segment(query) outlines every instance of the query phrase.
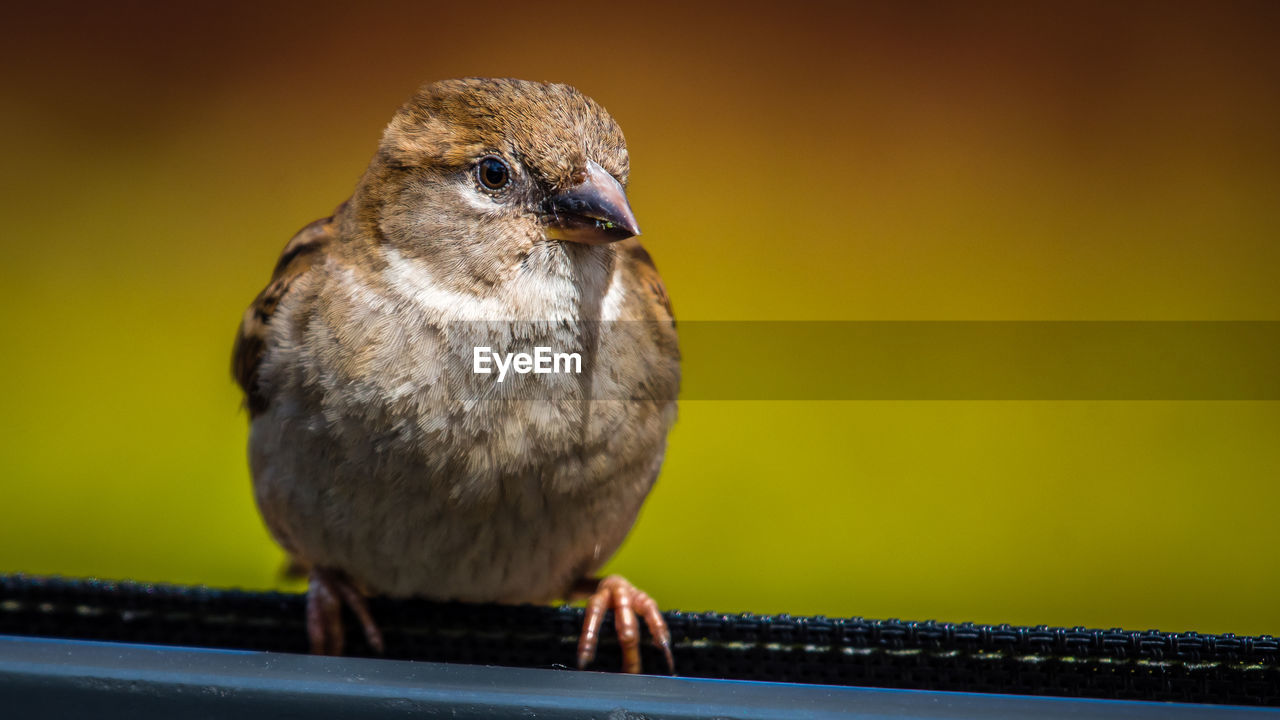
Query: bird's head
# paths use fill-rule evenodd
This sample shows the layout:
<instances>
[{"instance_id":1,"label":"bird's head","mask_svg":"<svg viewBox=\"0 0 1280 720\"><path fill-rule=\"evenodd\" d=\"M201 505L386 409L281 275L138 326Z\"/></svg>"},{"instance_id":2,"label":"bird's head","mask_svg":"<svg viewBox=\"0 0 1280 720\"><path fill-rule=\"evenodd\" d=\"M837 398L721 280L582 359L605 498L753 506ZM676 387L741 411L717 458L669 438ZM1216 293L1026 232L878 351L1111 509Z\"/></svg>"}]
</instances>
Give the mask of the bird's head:
<instances>
[{"instance_id":1,"label":"bird's head","mask_svg":"<svg viewBox=\"0 0 1280 720\"><path fill-rule=\"evenodd\" d=\"M570 86L509 79L468 78L438 82L423 87L392 119L357 195L369 219L399 251L455 265L472 265L477 256L516 255L542 242L605 245L640 233L625 193L629 164L624 137L616 123L600 105Z\"/></svg>"}]
</instances>

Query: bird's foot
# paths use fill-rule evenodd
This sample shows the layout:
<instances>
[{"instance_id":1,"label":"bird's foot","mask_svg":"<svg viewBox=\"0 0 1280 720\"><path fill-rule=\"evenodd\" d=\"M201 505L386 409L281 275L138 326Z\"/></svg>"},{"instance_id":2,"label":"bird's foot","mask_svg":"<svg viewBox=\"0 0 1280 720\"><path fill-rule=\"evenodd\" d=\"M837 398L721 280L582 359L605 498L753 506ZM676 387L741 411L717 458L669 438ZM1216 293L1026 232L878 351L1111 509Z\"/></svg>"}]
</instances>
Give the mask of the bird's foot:
<instances>
[{"instance_id":1,"label":"bird's foot","mask_svg":"<svg viewBox=\"0 0 1280 720\"><path fill-rule=\"evenodd\" d=\"M669 672L674 675L674 661L671 649L671 636L657 603L650 597L619 575L611 575L597 582L587 601L583 627L578 648L578 667L583 670L594 660L605 613L611 608L614 612L614 622L623 657L623 672L636 674L641 673L640 634L637 616L643 618L653 638L654 643L664 654Z\"/></svg>"},{"instance_id":2,"label":"bird's foot","mask_svg":"<svg viewBox=\"0 0 1280 720\"><path fill-rule=\"evenodd\" d=\"M306 612L307 628L312 654L339 656L344 653L345 635L341 613L344 602L351 609L361 623L369 646L379 655L384 653L383 638L369 611L365 597L340 571L313 568L310 574Z\"/></svg>"}]
</instances>

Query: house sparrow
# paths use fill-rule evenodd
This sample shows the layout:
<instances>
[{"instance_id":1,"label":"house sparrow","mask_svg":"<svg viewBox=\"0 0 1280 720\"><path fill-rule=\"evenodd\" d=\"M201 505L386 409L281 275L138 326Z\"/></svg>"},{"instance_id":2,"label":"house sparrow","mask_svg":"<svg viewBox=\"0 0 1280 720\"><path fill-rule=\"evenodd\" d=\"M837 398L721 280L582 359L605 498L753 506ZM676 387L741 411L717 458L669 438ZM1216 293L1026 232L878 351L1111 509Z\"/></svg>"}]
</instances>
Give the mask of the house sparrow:
<instances>
[{"instance_id":1,"label":"house sparrow","mask_svg":"<svg viewBox=\"0 0 1280 720\"><path fill-rule=\"evenodd\" d=\"M306 623L313 653L342 653L341 605L351 607L375 650L383 641L364 600L370 594L464 602L535 603L589 596L578 653L580 668L593 660L605 611L612 608L627 672L640 672L638 614L672 667L669 633L655 602L618 575L599 580L593 575L623 541L660 470L679 383L679 355L671 307L653 261L633 237L640 232L625 195L630 162L621 129L602 107L570 86L507 79L461 79L426 85L395 114L353 195L332 214L305 227L286 245L270 282L245 313L234 348L233 369L251 417L249 456L256 500L271 535L310 573ZM515 351L538 348L580 358L562 373L523 370ZM480 371L481 347L500 365L507 349L507 373Z\"/></svg>"}]
</instances>

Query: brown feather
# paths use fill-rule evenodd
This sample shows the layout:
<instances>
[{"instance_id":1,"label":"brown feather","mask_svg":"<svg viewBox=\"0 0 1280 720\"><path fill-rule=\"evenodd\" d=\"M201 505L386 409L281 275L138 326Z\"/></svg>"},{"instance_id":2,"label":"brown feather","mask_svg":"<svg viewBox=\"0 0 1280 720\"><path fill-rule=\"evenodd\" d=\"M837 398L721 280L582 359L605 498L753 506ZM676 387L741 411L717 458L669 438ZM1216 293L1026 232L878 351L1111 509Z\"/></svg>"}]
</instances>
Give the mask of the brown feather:
<instances>
[{"instance_id":1,"label":"brown feather","mask_svg":"<svg viewBox=\"0 0 1280 720\"><path fill-rule=\"evenodd\" d=\"M650 255L634 237L618 244L618 250L631 261L626 265L636 280L631 286L646 292L650 301L643 304L647 307L652 307L652 303L656 303L666 311L667 318L674 327L676 323L671 303L660 275ZM654 317L655 321L665 319Z\"/></svg>"},{"instance_id":2,"label":"brown feather","mask_svg":"<svg viewBox=\"0 0 1280 720\"><path fill-rule=\"evenodd\" d=\"M233 349L232 360L232 374L245 394L245 404L252 418L266 410L269 398L258 389L258 369L265 351L270 323L277 307L298 278L308 270L321 255L334 236L333 216L312 222L295 234L283 250L273 272L272 280L256 297L244 314Z\"/></svg>"}]
</instances>

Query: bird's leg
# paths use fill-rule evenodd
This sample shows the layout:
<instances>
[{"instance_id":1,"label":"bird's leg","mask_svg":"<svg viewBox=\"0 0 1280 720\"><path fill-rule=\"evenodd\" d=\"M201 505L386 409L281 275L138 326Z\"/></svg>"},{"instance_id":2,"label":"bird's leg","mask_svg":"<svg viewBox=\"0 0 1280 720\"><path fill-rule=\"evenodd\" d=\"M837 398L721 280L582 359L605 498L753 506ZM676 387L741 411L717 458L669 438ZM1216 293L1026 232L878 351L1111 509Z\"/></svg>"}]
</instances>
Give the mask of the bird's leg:
<instances>
[{"instance_id":1,"label":"bird's leg","mask_svg":"<svg viewBox=\"0 0 1280 720\"><path fill-rule=\"evenodd\" d=\"M383 638L369 611L365 597L338 571L316 568L311 571L307 597L307 628L312 654L339 656L343 654L345 637L341 614L344 602L352 610L362 625L367 642L376 653L383 654L384 650Z\"/></svg>"},{"instance_id":2,"label":"bird's leg","mask_svg":"<svg viewBox=\"0 0 1280 720\"><path fill-rule=\"evenodd\" d=\"M595 586L590 592L586 607L583 628L578 647L578 668L583 669L592 662L596 654L600 631L606 611L613 608L615 626L623 656L623 672L635 674L641 673L640 636L637 614L644 619L655 644L664 654L669 672L674 675L674 661L672 653L670 633L656 601L619 575L611 575L601 580L591 581Z\"/></svg>"}]
</instances>

